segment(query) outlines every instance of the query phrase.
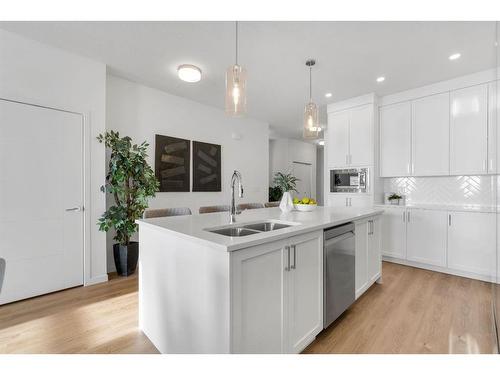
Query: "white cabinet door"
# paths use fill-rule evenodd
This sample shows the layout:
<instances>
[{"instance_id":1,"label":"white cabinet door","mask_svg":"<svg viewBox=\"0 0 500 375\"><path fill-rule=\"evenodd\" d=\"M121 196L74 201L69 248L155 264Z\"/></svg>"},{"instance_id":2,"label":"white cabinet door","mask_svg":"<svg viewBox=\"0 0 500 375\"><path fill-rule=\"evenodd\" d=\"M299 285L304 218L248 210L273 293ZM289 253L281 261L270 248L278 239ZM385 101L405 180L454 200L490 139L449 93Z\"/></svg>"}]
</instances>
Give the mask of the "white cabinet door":
<instances>
[{"instance_id":1,"label":"white cabinet door","mask_svg":"<svg viewBox=\"0 0 500 375\"><path fill-rule=\"evenodd\" d=\"M451 92L450 154L450 173L454 175L471 174L482 174L487 172L487 144L488 140L487 131L488 114L487 111L488 105L487 85L479 85Z\"/></svg>"},{"instance_id":2,"label":"white cabinet door","mask_svg":"<svg viewBox=\"0 0 500 375\"><path fill-rule=\"evenodd\" d=\"M367 280L370 285L374 283L381 275L381 221L380 216L376 216L369 221L368 228L368 238L367 261Z\"/></svg>"},{"instance_id":3,"label":"white cabinet door","mask_svg":"<svg viewBox=\"0 0 500 375\"><path fill-rule=\"evenodd\" d=\"M349 164L353 166L364 166L373 165L373 105L367 105L359 107L350 110L349 133L349 152L350 150Z\"/></svg>"},{"instance_id":4,"label":"white cabinet door","mask_svg":"<svg viewBox=\"0 0 500 375\"><path fill-rule=\"evenodd\" d=\"M449 92L425 97L412 102L412 160L411 171L413 175L420 176L449 175L449 169Z\"/></svg>"},{"instance_id":5,"label":"white cabinet door","mask_svg":"<svg viewBox=\"0 0 500 375\"><path fill-rule=\"evenodd\" d=\"M500 143L500 133L498 130L498 112L500 109L500 97L497 93L497 82L491 82L488 86L488 134L488 174L498 174L497 169L500 164L498 161L500 157L500 153L497 152L497 148Z\"/></svg>"},{"instance_id":6,"label":"white cabinet door","mask_svg":"<svg viewBox=\"0 0 500 375\"><path fill-rule=\"evenodd\" d=\"M496 225L494 213L462 212L448 212L449 223L448 232L448 267L456 270L469 272L494 279L496 271L496 236L495 231Z\"/></svg>"},{"instance_id":7,"label":"white cabinet door","mask_svg":"<svg viewBox=\"0 0 500 375\"><path fill-rule=\"evenodd\" d=\"M300 353L315 337L323 329L323 233L320 231L290 238L290 271L286 272L289 281L288 294L288 321L287 325L288 341L288 353Z\"/></svg>"},{"instance_id":8,"label":"white cabinet door","mask_svg":"<svg viewBox=\"0 0 500 375\"><path fill-rule=\"evenodd\" d=\"M330 193L328 196L328 205L331 207L347 207L349 202L347 196L343 194L334 193Z\"/></svg>"},{"instance_id":9,"label":"white cabinet door","mask_svg":"<svg viewBox=\"0 0 500 375\"><path fill-rule=\"evenodd\" d=\"M382 253L383 255L400 259L406 259L406 210L401 207L394 208L384 207L384 212L381 221L381 241Z\"/></svg>"},{"instance_id":10,"label":"white cabinet door","mask_svg":"<svg viewBox=\"0 0 500 375\"><path fill-rule=\"evenodd\" d=\"M335 113L330 113L328 116L328 128L326 132L327 157L328 159L328 168L337 167L344 167L348 165L349 143L349 111L342 111Z\"/></svg>"},{"instance_id":11,"label":"white cabinet door","mask_svg":"<svg viewBox=\"0 0 500 375\"><path fill-rule=\"evenodd\" d=\"M411 152L411 106L410 102L405 102L401 103L389 105L380 108L380 173L381 177L406 176L410 174Z\"/></svg>"},{"instance_id":12,"label":"white cabinet door","mask_svg":"<svg viewBox=\"0 0 500 375\"><path fill-rule=\"evenodd\" d=\"M368 229L368 220L363 222L356 222L355 225L355 283L356 299L360 296L367 287L368 283L367 263Z\"/></svg>"},{"instance_id":13,"label":"white cabinet door","mask_svg":"<svg viewBox=\"0 0 500 375\"><path fill-rule=\"evenodd\" d=\"M446 266L447 228L447 212L443 211L419 209L409 209L407 212L407 259L412 261L439 266Z\"/></svg>"},{"instance_id":14,"label":"white cabinet door","mask_svg":"<svg viewBox=\"0 0 500 375\"><path fill-rule=\"evenodd\" d=\"M350 196L348 201L348 205L354 207L365 207L372 206L372 200L371 196L360 195L358 194L359 195L354 195Z\"/></svg>"},{"instance_id":15,"label":"white cabinet door","mask_svg":"<svg viewBox=\"0 0 500 375\"><path fill-rule=\"evenodd\" d=\"M285 348L284 336L285 324L283 311L287 286L285 280L285 274L289 274L284 269L288 261L287 254L284 249L287 243L283 240L261 245L231 253L232 279L231 297L232 301L232 327L233 348L232 353L282 353Z\"/></svg>"}]
</instances>

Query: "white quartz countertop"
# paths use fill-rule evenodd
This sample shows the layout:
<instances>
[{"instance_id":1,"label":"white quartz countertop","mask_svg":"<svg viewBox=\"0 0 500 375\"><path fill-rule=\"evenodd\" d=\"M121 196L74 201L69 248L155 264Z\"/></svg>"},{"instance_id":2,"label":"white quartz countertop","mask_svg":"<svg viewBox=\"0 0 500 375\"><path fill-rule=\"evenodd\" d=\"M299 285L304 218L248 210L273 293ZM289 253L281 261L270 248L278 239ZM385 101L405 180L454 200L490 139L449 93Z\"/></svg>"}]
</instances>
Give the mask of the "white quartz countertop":
<instances>
[{"instance_id":1,"label":"white quartz countertop","mask_svg":"<svg viewBox=\"0 0 500 375\"><path fill-rule=\"evenodd\" d=\"M246 210L236 217L237 222L231 226L238 226L254 222L270 220L297 224L286 228L239 237L230 237L210 232L205 229L229 226L229 216L228 212L156 218L137 220L138 224L163 231L167 234L199 242L228 251L232 251L272 241L286 238L300 234L331 227L349 222L363 219L372 216L383 213L383 209L375 207L324 207L318 206L313 212L303 212L293 211L287 214L282 213L279 208L269 208Z\"/></svg>"},{"instance_id":2,"label":"white quartz countertop","mask_svg":"<svg viewBox=\"0 0 500 375\"><path fill-rule=\"evenodd\" d=\"M375 204L374 206L382 209L387 208L402 208L400 209L409 208L415 208L433 210L472 212L495 213L498 211L497 206L492 205L490 206L469 204L471 205L461 205L439 204L411 204L401 205L379 204Z\"/></svg>"}]
</instances>

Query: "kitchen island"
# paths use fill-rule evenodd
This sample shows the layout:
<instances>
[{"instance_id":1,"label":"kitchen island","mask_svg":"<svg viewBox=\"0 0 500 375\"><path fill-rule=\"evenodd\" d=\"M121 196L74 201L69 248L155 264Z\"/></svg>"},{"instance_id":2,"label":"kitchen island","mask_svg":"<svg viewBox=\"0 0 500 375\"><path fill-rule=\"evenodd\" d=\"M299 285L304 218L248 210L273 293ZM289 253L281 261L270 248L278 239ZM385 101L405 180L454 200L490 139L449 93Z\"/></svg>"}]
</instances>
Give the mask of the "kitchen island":
<instances>
[{"instance_id":1,"label":"kitchen island","mask_svg":"<svg viewBox=\"0 0 500 375\"><path fill-rule=\"evenodd\" d=\"M138 220L140 244L139 275L139 326L161 353L300 353L323 328L323 229L351 222L356 224L356 291L364 292L373 281L380 278L380 247L370 255L369 235L375 241L380 241L378 218L384 210L373 208L318 207L313 211L283 213L277 208L247 210L237 217L237 222L229 226L229 213L218 213ZM358 248L366 255L358 258Z\"/></svg>"}]
</instances>

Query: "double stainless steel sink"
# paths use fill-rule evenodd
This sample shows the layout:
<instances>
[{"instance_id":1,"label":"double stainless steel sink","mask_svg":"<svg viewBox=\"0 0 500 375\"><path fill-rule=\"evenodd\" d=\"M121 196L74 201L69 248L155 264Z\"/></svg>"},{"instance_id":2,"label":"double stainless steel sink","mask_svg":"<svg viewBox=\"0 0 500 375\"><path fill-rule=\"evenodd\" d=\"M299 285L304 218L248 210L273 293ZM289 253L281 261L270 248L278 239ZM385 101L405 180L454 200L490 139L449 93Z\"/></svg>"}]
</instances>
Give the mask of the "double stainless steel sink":
<instances>
[{"instance_id":1,"label":"double stainless steel sink","mask_svg":"<svg viewBox=\"0 0 500 375\"><path fill-rule=\"evenodd\" d=\"M232 226L206 229L207 231L218 234L231 237L239 237L266 232L282 229L289 227L293 225L297 225L297 223L286 223L275 221L265 221L261 222L251 223Z\"/></svg>"}]
</instances>

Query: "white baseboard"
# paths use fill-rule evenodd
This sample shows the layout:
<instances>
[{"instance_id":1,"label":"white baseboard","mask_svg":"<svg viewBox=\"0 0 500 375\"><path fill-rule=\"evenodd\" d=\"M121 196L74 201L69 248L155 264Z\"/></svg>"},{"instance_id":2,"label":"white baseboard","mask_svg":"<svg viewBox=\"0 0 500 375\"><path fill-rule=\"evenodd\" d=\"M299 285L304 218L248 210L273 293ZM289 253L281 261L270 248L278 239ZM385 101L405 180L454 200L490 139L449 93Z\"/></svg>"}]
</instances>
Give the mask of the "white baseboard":
<instances>
[{"instance_id":1,"label":"white baseboard","mask_svg":"<svg viewBox=\"0 0 500 375\"><path fill-rule=\"evenodd\" d=\"M400 264L413 267L418 268L449 274L456 276L464 277L477 280L495 283L495 277L491 277L469 272L463 271L455 270L445 267L430 265L422 263L411 261L405 259L395 258L385 255L382 256L383 261ZM499 279L496 283L500 283Z\"/></svg>"},{"instance_id":2,"label":"white baseboard","mask_svg":"<svg viewBox=\"0 0 500 375\"><path fill-rule=\"evenodd\" d=\"M108 280L108 275L106 274L102 275L100 275L89 279L84 281L84 286L88 286L100 283L107 282Z\"/></svg>"}]
</instances>

